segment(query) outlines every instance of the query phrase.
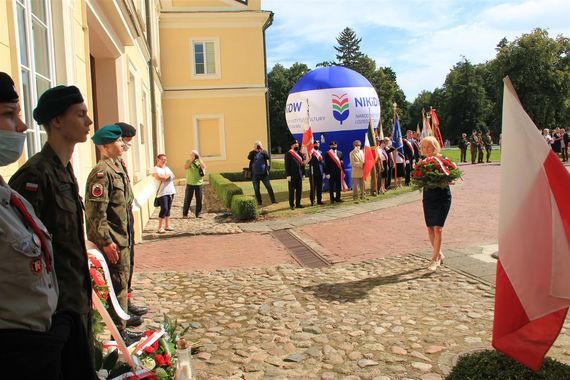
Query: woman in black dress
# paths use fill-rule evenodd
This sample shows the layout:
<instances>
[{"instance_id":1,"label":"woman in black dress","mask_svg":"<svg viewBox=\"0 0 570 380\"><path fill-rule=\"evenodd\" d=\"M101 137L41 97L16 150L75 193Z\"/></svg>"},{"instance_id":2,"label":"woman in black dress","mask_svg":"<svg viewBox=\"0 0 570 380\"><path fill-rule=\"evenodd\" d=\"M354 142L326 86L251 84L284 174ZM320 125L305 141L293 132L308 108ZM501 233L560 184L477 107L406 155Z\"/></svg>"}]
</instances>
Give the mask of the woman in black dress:
<instances>
[{"instance_id":1,"label":"woman in black dress","mask_svg":"<svg viewBox=\"0 0 570 380\"><path fill-rule=\"evenodd\" d=\"M451 204L451 194L449 186L442 188L436 188L432 189L424 188L423 193L423 206L424 216L431 244L433 248L433 253L431 262L427 269L432 271L436 271L438 267L443 264L444 255L441 251L442 239L442 232ZM436 138L432 136L428 136L421 140L421 150L423 155L427 157L440 157L439 154L441 148Z\"/></svg>"}]
</instances>

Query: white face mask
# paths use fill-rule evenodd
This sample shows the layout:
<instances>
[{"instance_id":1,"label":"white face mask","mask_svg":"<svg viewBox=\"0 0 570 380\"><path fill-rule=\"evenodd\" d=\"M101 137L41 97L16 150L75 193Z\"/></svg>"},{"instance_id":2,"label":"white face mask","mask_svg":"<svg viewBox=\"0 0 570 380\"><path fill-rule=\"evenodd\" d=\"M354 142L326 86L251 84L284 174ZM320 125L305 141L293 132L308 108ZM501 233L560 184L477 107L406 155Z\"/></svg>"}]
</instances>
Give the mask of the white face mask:
<instances>
[{"instance_id":1,"label":"white face mask","mask_svg":"<svg viewBox=\"0 0 570 380\"><path fill-rule=\"evenodd\" d=\"M125 152L126 152L130 149L132 144L129 142L123 141L122 149L124 153Z\"/></svg>"},{"instance_id":2,"label":"white face mask","mask_svg":"<svg viewBox=\"0 0 570 380\"><path fill-rule=\"evenodd\" d=\"M359 151L360 150L360 146L355 146L356 151Z\"/></svg>"},{"instance_id":3,"label":"white face mask","mask_svg":"<svg viewBox=\"0 0 570 380\"><path fill-rule=\"evenodd\" d=\"M13 163L17 161L20 156L21 156L26 139L27 134L19 132L13 131L0 130L0 166L6 166Z\"/></svg>"}]
</instances>

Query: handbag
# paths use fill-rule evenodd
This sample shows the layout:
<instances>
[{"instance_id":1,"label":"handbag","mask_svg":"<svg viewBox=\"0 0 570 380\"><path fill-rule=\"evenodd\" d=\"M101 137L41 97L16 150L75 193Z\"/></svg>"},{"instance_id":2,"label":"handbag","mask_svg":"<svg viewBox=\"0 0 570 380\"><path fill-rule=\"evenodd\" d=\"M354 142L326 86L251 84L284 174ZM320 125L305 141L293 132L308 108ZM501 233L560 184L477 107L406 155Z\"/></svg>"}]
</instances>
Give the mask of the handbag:
<instances>
[{"instance_id":1,"label":"handbag","mask_svg":"<svg viewBox=\"0 0 570 380\"><path fill-rule=\"evenodd\" d=\"M158 195L159 193L161 185L162 187L162 182L159 186L155 195L154 201L153 203L154 207L159 207L160 205L160 203Z\"/></svg>"},{"instance_id":2,"label":"handbag","mask_svg":"<svg viewBox=\"0 0 570 380\"><path fill-rule=\"evenodd\" d=\"M203 168L200 166L199 169L199 174L202 178L203 177L205 176L205 172Z\"/></svg>"}]
</instances>

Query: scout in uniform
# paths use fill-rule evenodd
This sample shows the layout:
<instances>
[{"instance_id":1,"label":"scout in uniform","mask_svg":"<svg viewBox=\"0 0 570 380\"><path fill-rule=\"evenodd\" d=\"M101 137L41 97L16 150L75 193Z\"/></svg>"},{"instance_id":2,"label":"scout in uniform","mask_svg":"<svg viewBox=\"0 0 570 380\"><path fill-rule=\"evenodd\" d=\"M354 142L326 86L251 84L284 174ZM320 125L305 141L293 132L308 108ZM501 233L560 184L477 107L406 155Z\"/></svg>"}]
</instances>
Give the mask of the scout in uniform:
<instances>
[{"instance_id":1,"label":"scout in uniform","mask_svg":"<svg viewBox=\"0 0 570 380\"><path fill-rule=\"evenodd\" d=\"M115 124L102 127L93 135L92 140L99 150L102 158L92 170L87 179L85 199L87 236L105 255L110 271L113 287L122 310L128 310L128 281L130 270L130 257L127 194L128 180L120 164L119 159L123 152L123 144L121 138L121 128ZM142 335L126 330L127 322L117 315L114 308L110 307L109 312L122 336L128 345L137 340ZM135 324L143 323L139 316L132 316L131 319L136 319Z\"/></svg>"},{"instance_id":2,"label":"scout in uniform","mask_svg":"<svg viewBox=\"0 0 570 380\"><path fill-rule=\"evenodd\" d=\"M132 291L132 278L134 271L134 218L133 209L134 195L125 161L121 157L118 160L127 180L126 196L128 215L128 229L130 252L130 269L128 281L128 311L130 315L141 316L147 313L148 309L145 307L133 305L131 301ZM132 139L136 136L136 129L129 124L122 122L115 123L121 128L121 134L123 142L123 152L127 152L130 148ZM133 318L128 321L127 326L137 319Z\"/></svg>"},{"instance_id":3,"label":"scout in uniform","mask_svg":"<svg viewBox=\"0 0 570 380\"><path fill-rule=\"evenodd\" d=\"M473 164L475 164L477 160L478 150L480 148L478 148L481 143L481 142L476 130L473 130L471 135L469 139L470 146L471 162Z\"/></svg>"},{"instance_id":4,"label":"scout in uniform","mask_svg":"<svg viewBox=\"0 0 570 380\"><path fill-rule=\"evenodd\" d=\"M52 326L52 316L56 309L58 298L58 286L54 265L51 236L42 222L37 217L31 205L20 195L9 187L0 174L0 264L0 356L3 362L16 369L25 369L27 378L58 379L60 368L61 344L56 336L48 331ZM17 161L24 149L27 127L20 117L19 97L15 90L13 79L7 74L0 71L0 168L9 165Z\"/></svg>"},{"instance_id":5,"label":"scout in uniform","mask_svg":"<svg viewBox=\"0 0 570 380\"><path fill-rule=\"evenodd\" d=\"M491 134L490 136L490 131L489 131L483 136L482 141L485 148L486 154L486 162L489 163L491 162L490 159L492 148L492 143L493 145Z\"/></svg>"},{"instance_id":6,"label":"scout in uniform","mask_svg":"<svg viewBox=\"0 0 570 380\"><path fill-rule=\"evenodd\" d=\"M78 184L70 161L76 144L85 142L90 131L91 120L87 114L87 107L78 88L74 86L58 86L48 90L41 95L33 112L33 116L37 123L43 126L47 134L47 141L41 151L29 159L11 178L10 185L29 201L39 218L52 234L54 258L60 295L53 323L61 326L57 333L64 340L62 367L63 378L76 379L90 379L95 376L91 351L91 283L84 237L83 218L83 203L79 195Z\"/></svg>"},{"instance_id":7,"label":"scout in uniform","mask_svg":"<svg viewBox=\"0 0 570 380\"><path fill-rule=\"evenodd\" d=\"M467 139L467 135L466 133L462 133L462 135L458 142L458 146L460 150L460 162L467 162L466 156L467 152L467 149L470 144L469 140Z\"/></svg>"}]
</instances>

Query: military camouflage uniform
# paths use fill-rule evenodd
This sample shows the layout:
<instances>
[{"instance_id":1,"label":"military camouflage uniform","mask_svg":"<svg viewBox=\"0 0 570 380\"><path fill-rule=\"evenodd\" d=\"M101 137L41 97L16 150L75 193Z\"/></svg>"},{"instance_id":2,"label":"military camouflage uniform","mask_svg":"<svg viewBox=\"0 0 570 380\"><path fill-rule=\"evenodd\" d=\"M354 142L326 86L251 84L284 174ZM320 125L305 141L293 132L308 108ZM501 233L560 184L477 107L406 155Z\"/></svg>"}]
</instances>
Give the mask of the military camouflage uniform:
<instances>
[{"instance_id":1,"label":"military camouflage uniform","mask_svg":"<svg viewBox=\"0 0 570 380\"><path fill-rule=\"evenodd\" d=\"M470 145L471 163L474 164L476 163L479 147L481 143L480 137L478 135L474 135L472 134L469 138Z\"/></svg>"},{"instance_id":2,"label":"military camouflage uniform","mask_svg":"<svg viewBox=\"0 0 570 380\"><path fill-rule=\"evenodd\" d=\"M119 161L108 158L102 158L89 174L86 185L86 215L87 235L89 240L96 244L102 252L104 247L112 243L116 243L119 254L119 261L113 265L107 260L112 279L113 287L122 308L126 313L128 308L128 281L130 270L130 246L128 212L128 200L130 188L126 175ZM124 330L127 322L117 316L112 307L108 309L119 330Z\"/></svg>"},{"instance_id":3,"label":"military camouflage uniform","mask_svg":"<svg viewBox=\"0 0 570 380\"><path fill-rule=\"evenodd\" d=\"M485 148L486 154L486 162L489 163L492 149L492 139L490 135L485 134L482 138L482 141Z\"/></svg>"},{"instance_id":4,"label":"military camouflage uniform","mask_svg":"<svg viewBox=\"0 0 570 380\"><path fill-rule=\"evenodd\" d=\"M132 278L134 270L134 216L133 211L134 193L132 189L130 178L127 170L126 165L123 159L117 159L118 163L124 174L127 182L126 191L126 197L128 217L128 232L130 251L130 270L128 280L128 291L131 292L131 286Z\"/></svg>"}]
</instances>

